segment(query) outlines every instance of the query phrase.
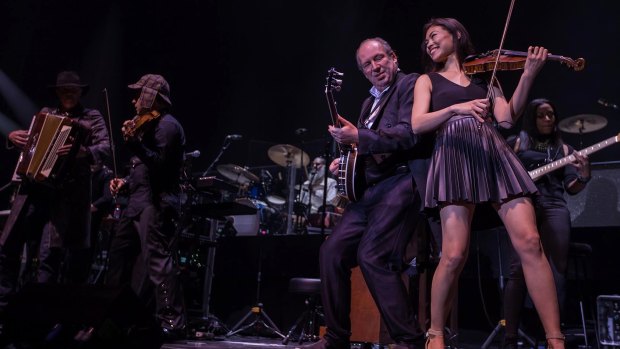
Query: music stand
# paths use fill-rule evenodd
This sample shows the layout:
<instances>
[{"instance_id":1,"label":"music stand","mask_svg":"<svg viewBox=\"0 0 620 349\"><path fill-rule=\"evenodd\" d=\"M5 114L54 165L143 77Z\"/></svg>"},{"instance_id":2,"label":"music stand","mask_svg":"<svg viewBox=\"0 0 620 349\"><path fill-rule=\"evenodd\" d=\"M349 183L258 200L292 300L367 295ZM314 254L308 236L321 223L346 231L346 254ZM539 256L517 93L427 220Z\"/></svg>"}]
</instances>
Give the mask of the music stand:
<instances>
[{"instance_id":1,"label":"music stand","mask_svg":"<svg viewBox=\"0 0 620 349\"><path fill-rule=\"evenodd\" d=\"M247 314L238 321L226 335L228 337L253 327L257 327L261 326L284 339L286 337L278 328L265 311L262 303L260 300L260 296L262 273L262 242L260 240L258 250L257 278L256 301ZM253 321L245 325L243 324L252 316L254 317Z\"/></svg>"}]
</instances>

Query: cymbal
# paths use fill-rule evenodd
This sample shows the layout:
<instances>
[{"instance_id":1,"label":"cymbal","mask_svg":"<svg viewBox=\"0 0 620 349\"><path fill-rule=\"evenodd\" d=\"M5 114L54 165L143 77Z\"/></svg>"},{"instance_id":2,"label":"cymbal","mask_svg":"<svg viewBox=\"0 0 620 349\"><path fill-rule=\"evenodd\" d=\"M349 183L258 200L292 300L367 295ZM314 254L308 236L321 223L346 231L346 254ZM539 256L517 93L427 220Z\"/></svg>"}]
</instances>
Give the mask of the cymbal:
<instances>
[{"instance_id":1,"label":"cymbal","mask_svg":"<svg viewBox=\"0 0 620 349\"><path fill-rule=\"evenodd\" d=\"M559 129L565 132L570 133L587 133L599 130L603 128L607 125L607 119L602 116L594 114L578 114L565 119L561 120L558 125Z\"/></svg>"},{"instance_id":2,"label":"cymbal","mask_svg":"<svg viewBox=\"0 0 620 349\"><path fill-rule=\"evenodd\" d=\"M259 178L255 175L244 168L233 164L225 164L217 166L217 171L225 177L235 182L242 184L246 184L252 182L258 182Z\"/></svg>"},{"instance_id":3,"label":"cymbal","mask_svg":"<svg viewBox=\"0 0 620 349\"><path fill-rule=\"evenodd\" d=\"M292 145L286 144L280 144L272 146L268 150L268 155L271 160L277 164L281 166L288 166L289 164L293 165L298 168L309 165L310 160L308 154L296 147Z\"/></svg>"}]
</instances>

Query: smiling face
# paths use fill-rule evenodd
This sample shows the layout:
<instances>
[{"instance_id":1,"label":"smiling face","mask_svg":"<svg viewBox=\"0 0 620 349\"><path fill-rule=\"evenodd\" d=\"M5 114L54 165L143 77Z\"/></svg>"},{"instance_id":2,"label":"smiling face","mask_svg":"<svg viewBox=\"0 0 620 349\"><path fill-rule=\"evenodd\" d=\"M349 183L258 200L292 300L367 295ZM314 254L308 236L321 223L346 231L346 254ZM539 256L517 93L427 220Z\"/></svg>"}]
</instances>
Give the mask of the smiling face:
<instances>
[{"instance_id":1,"label":"smiling face","mask_svg":"<svg viewBox=\"0 0 620 349\"><path fill-rule=\"evenodd\" d=\"M555 128L555 123L556 119L555 117L555 113L552 106L548 103L544 103L537 107L536 114L536 125L538 132L542 135L548 135L552 134Z\"/></svg>"},{"instance_id":2,"label":"smiling face","mask_svg":"<svg viewBox=\"0 0 620 349\"><path fill-rule=\"evenodd\" d=\"M454 39L452 34L442 26L436 25L430 27L425 34L425 44L426 52L434 62L441 62L446 60L450 55L455 53L454 46Z\"/></svg>"},{"instance_id":3,"label":"smiling face","mask_svg":"<svg viewBox=\"0 0 620 349\"><path fill-rule=\"evenodd\" d=\"M364 75L378 90L382 91L392 83L396 75L398 67L396 55L392 52L388 53L383 45L375 40L367 40L360 45L357 54L357 58L358 64Z\"/></svg>"}]
</instances>

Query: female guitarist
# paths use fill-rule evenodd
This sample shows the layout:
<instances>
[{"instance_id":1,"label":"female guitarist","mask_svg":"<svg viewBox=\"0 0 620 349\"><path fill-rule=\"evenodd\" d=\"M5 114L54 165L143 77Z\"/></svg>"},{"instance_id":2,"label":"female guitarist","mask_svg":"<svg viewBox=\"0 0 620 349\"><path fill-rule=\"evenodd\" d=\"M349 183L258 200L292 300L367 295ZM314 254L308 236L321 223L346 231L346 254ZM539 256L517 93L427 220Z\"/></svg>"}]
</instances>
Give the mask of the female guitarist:
<instances>
[{"instance_id":1,"label":"female guitarist","mask_svg":"<svg viewBox=\"0 0 620 349\"><path fill-rule=\"evenodd\" d=\"M558 294L558 299L561 309L564 297L565 275L571 227L570 215L564 195L565 191L573 196L583 190L591 177L590 165L587 157L581 155L563 142L558 129L558 117L555 106L549 99L534 99L527 105L523 118L522 130L517 137L509 141L525 167L530 170L560 159L572 154L575 159L571 164L547 174L535 182L539 195L532 197L537 219L538 230L545 253L551 265ZM517 337L521 307L527 291L520 261L514 250L511 257L510 272L504 295L504 314L506 322L505 333L505 348L517 348Z\"/></svg>"}]
</instances>

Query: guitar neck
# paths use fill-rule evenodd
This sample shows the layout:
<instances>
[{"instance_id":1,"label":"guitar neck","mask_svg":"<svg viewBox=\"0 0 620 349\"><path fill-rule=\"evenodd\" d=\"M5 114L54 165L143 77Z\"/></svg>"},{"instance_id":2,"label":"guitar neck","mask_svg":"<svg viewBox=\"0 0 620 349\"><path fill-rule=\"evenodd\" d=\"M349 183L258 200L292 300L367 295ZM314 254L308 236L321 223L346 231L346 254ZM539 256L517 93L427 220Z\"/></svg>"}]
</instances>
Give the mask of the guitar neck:
<instances>
[{"instance_id":1,"label":"guitar neck","mask_svg":"<svg viewBox=\"0 0 620 349\"><path fill-rule=\"evenodd\" d=\"M536 169L528 172L530 176L534 181L547 174L555 170L562 168L575 160L575 156L572 154L560 159L552 162ZM620 141L620 133L603 141L588 147L576 152L582 156L591 154L596 152Z\"/></svg>"},{"instance_id":2,"label":"guitar neck","mask_svg":"<svg viewBox=\"0 0 620 349\"><path fill-rule=\"evenodd\" d=\"M333 95L334 94L330 91L326 90L326 92L325 93L331 118L334 125L339 127L340 125L338 121L338 114L335 101Z\"/></svg>"}]
</instances>

